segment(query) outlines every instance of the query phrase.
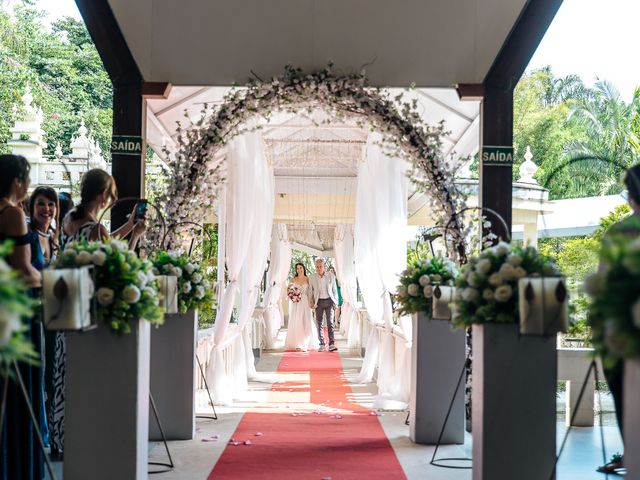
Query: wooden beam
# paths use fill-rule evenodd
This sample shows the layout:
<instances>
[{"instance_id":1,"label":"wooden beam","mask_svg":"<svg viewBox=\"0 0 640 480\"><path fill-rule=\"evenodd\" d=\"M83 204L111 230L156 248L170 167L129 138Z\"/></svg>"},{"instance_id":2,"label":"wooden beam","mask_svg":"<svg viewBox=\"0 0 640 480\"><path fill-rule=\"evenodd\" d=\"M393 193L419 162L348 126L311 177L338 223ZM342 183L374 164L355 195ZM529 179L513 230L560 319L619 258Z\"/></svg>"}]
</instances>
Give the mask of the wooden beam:
<instances>
[{"instance_id":1,"label":"wooden beam","mask_svg":"<svg viewBox=\"0 0 640 480\"><path fill-rule=\"evenodd\" d=\"M506 39L483 82L484 89L481 110L480 188L479 196L480 206L484 208L483 213L492 223L491 231L504 240L510 239L512 226L512 197L513 169L512 165L501 166L485 165L482 160L482 146L513 146L513 94L515 87L525 70L562 3L562 0L528 0L519 17ZM496 212L491 214L487 209Z\"/></svg>"},{"instance_id":2,"label":"wooden beam","mask_svg":"<svg viewBox=\"0 0 640 480\"><path fill-rule=\"evenodd\" d=\"M492 224L490 231L498 236L498 240L507 240L511 238L512 218L512 165L505 166L485 165L482 159L482 146L511 146L513 142L513 90L504 91L487 86L484 99L481 105L481 133L479 197L479 204L482 208L491 210L483 210L482 213Z\"/></svg>"},{"instance_id":3,"label":"wooden beam","mask_svg":"<svg viewBox=\"0 0 640 480\"><path fill-rule=\"evenodd\" d=\"M142 86L142 94L145 99L167 99L172 89L172 84L168 82L144 82Z\"/></svg>"},{"instance_id":4,"label":"wooden beam","mask_svg":"<svg viewBox=\"0 0 640 480\"><path fill-rule=\"evenodd\" d=\"M528 0L519 17L505 41L484 80L483 84L506 90L513 90L524 72L561 5L564 0Z\"/></svg>"},{"instance_id":5,"label":"wooden beam","mask_svg":"<svg viewBox=\"0 0 640 480\"><path fill-rule=\"evenodd\" d=\"M143 78L107 0L76 0L77 5L113 85L113 136L120 135L142 137L142 155L112 154L112 174L115 180L120 198L129 197L141 198L144 194L144 161L146 148L143 122L144 116L144 100L142 94ZM111 227L113 231L126 222L127 216L133 209L134 202L124 202L114 207L111 213Z\"/></svg>"},{"instance_id":6,"label":"wooden beam","mask_svg":"<svg viewBox=\"0 0 640 480\"><path fill-rule=\"evenodd\" d=\"M458 96L461 101L479 101L483 99L484 95L484 84L456 84L456 89Z\"/></svg>"}]
</instances>

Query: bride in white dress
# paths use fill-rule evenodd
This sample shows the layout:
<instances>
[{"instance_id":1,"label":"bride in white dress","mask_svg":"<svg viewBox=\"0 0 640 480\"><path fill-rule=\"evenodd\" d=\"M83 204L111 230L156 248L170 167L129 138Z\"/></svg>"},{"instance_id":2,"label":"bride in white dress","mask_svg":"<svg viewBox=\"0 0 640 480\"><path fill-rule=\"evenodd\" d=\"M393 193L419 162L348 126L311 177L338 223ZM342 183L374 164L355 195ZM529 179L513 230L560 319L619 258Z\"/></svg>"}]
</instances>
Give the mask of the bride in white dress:
<instances>
[{"instance_id":1,"label":"bride in white dress","mask_svg":"<svg viewBox=\"0 0 640 480\"><path fill-rule=\"evenodd\" d=\"M288 327L285 342L285 350L291 350L306 351L317 347L314 334L315 330L311 312L309 292L309 280L306 274L306 267L301 263L297 263L295 267L296 273L289 284L288 289L294 285L300 289L301 293L300 301L296 302L290 301Z\"/></svg>"}]
</instances>

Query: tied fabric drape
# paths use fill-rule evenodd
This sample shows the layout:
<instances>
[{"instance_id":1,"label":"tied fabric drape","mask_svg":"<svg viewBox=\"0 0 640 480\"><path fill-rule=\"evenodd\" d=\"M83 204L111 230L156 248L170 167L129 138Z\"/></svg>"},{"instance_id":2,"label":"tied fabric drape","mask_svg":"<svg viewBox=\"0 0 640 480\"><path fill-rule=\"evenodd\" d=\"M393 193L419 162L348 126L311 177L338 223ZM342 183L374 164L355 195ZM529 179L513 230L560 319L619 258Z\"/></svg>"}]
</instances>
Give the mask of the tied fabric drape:
<instances>
[{"instance_id":1,"label":"tied fabric drape","mask_svg":"<svg viewBox=\"0 0 640 480\"><path fill-rule=\"evenodd\" d=\"M269 349L274 348L275 341L279 330L283 324L283 319L281 307L281 294L286 282L290 267L292 252L291 245L288 239L287 228L285 224L278 224L273 227L271 243L271 258L268 276L268 286L266 292L264 305L265 335L266 345Z\"/></svg>"},{"instance_id":2,"label":"tied fabric drape","mask_svg":"<svg viewBox=\"0 0 640 480\"><path fill-rule=\"evenodd\" d=\"M275 181L272 170L267 163L260 133L250 132L233 138L227 145L227 178L225 202L226 212L225 219L226 243L225 256L229 282L220 297L221 301L213 332L214 340L206 373L215 401L226 404L238 393L246 389L248 378L256 377L250 339L247 335L250 320L256 303L259 283L266 264L273 214ZM238 324L230 328L230 322L237 294L240 293L239 301Z\"/></svg>"},{"instance_id":3,"label":"tied fabric drape","mask_svg":"<svg viewBox=\"0 0 640 480\"><path fill-rule=\"evenodd\" d=\"M237 293L240 288L240 276L244 269L245 286L248 290L242 291L244 309L240 314L239 321L246 322L251 314L251 309L255 304L255 295L251 307L248 296L253 295L256 275L259 277L265 264L268 247L268 235L273 217L274 183L273 172L267 164L260 134L256 132L249 132L233 139L227 146L227 159L228 173L226 203L227 212L226 217L226 260L229 282L221 296L220 306L214 327L214 340L217 345L222 341L230 321Z\"/></svg>"},{"instance_id":4,"label":"tied fabric drape","mask_svg":"<svg viewBox=\"0 0 640 480\"><path fill-rule=\"evenodd\" d=\"M358 381L364 383L371 382L376 365L393 364L393 339L387 336L379 337L376 326L383 325L390 332L393 326L392 310L390 294L394 291L398 281L398 275L406 267L407 167L406 162L386 155L380 145L382 137L377 133L369 136L367 145L365 162L360 168L358 174L355 232L355 259L357 276L370 320L373 325L367 343L365 357ZM384 372L379 372L379 376L386 378Z\"/></svg>"},{"instance_id":5,"label":"tied fabric drape","mask_svg":"<svg viewBox=\"0 0 640 480\"><path fill-rule=\"evenodd\" d=\"M340 327L343 334L347 336L347 344L349 348L354 348L357 343L359 335L359 323L356 319L357 312L356 308L357 294L355 264L353 226L341 224L336 226L334 244L336 267L336 272L341 289L343 300L341 311Z\"/></svg>"}]
</instances>

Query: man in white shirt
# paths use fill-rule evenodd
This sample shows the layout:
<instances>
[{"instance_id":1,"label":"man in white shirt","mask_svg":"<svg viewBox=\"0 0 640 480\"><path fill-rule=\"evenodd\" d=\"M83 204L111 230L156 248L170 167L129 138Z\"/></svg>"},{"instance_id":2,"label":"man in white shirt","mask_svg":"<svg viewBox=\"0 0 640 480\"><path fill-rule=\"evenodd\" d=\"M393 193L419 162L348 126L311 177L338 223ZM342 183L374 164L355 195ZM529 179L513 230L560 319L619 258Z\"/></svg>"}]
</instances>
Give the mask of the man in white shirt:
<instances>
[{"instance_id":1,"label":"man in white shirt","mask_svg":"<svg viewBox=\"0 0 640 480\"><path fill-rule=\"evenodd\" d=\"M325 351L324 334L322 325L323 313L326 316L329 340L329 346L328 350L331 352L337 351L335 344L333 324L334 308L338 301L338 297L335 277L329 272L325 271L325 264L323 258L319 258L315 260L316 273L311 275L309 279L311 291L310 305L315 311L317 326L318 330L319 346L318 351Z\"/></svg>"}]
</instances>

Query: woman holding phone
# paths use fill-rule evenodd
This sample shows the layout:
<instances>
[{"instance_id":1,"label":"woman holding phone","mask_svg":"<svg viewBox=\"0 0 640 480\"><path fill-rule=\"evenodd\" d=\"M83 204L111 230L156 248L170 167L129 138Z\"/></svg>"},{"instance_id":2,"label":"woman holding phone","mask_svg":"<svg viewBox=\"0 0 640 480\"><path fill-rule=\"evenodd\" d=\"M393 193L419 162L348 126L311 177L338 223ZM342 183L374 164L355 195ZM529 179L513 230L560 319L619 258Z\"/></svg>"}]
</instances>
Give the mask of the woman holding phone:
<instances>
[{"instance_id":1,"label":"woman holding phone","mask_svg":"<svg viewBox=\"0 0 640 480\"><path fill-rule=\"evenodd\" d=\"M100 240L112 237L122 239L131 234L129 241L129 248L133 250L146 230L145 220L146 202L140 202L135 207L126 223L110 234L106 228L99 221L100 212L111 203L117 200L117 191L114 178L102 169L92 169L84 174L81 184L81 202L67 214L63 221L65 243L78 240ZM64 433L64 391L66 352L65 338L63 332L57 332L54 357L53 376L54 389L50 409L50 431L52 451L59 458L63 457Z\"/></svg>"},{"instance_id":2,"label":"woman holding phone","mask_svg":"<svg viewBox=\"0 0 640 480\"><path fill-rule=\"evenodd\" d=\"M64 220L63 226L67 241L83 239L90 240L98 240L111 237L118 238L124 238L130 234L129 248L134 249L146 229L145 218L146 203L137 204L127 222L110 235L106 228L98 220L100 211L117 199L117 191L114 178L102 169L93 169L84 174L81 184L81 202L72 210L68 214Z\"/></svg>"}]
</instances>

